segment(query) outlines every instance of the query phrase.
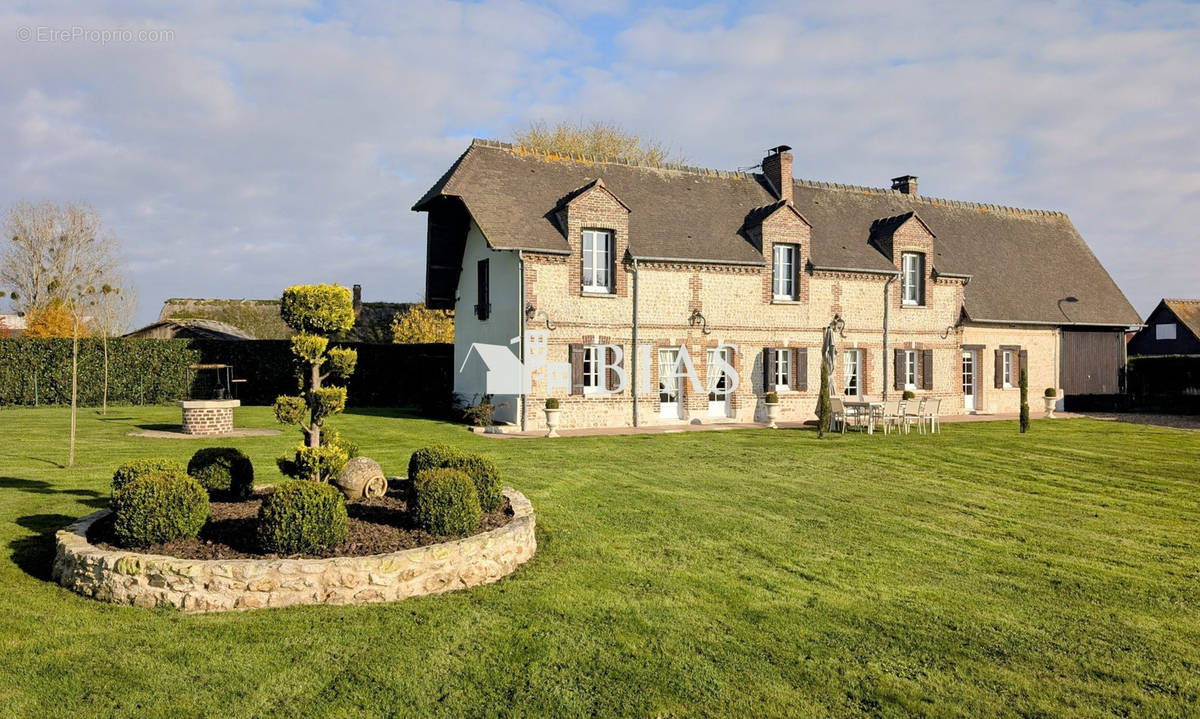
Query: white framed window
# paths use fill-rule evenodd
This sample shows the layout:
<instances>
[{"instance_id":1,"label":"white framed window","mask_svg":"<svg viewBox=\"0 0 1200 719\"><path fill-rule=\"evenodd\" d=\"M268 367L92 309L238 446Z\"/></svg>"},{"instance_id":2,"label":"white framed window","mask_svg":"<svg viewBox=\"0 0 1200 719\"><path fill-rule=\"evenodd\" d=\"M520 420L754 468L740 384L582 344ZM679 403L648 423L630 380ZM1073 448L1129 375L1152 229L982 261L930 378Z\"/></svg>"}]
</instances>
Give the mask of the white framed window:
<instances>
[{"instance_id":1,"label":"white framed window","mask_svg":"<svg viewBox=\"0 0 1200 719\"><path fill-rule=\"evenodd\" d=\"M583 385L585 394L596 393L603 390L604 386L601 369L605 348L600 345L588 345L584 347L583 366Z\"/></svg>"},{"instance_id":2,"label":"white framed window","mask_svg":"<svg viewBox=\"0 0 1200 719\"><path fill-rule=\"evenodd\" d=\"M1015 351L1011 350L1002 350L1002 383L1004 388L1013 388L1013 384Z\"/></svg>"},{"instance_id":3,"label":"white framed window","mask_svg":"<svg viewBox=\"0 0 1200 719\"><path fill-rule=\"evenodd\" d=\"M843 355L844 378L843 391L844 395L854 397L862 396L862 349L846 349Z\"/></svg>"},{"instance_id":4,"label":"white framed window","mask_svg":"<svg viewBox=\"0 0 1200 719\"><path fill-rule=\"evenodd\" d=\"M674 376L675 366L679 359L679 348L659 348L658 353L658 360L660 416L666 418L679 418L681 413L680 392L680 383L678 378Z\"/></svg>"},{"instance_id":5,"label":"white framed window","mask_svg":"<svg viewBox=\"0 0 1200 719\"><path fill-rule=\"evenodd\" d=\"M913 390L917 389L918 379L918 361L917 356L918 354L916 350L906 350L904 354L904 367L905 389L909 390Z\"/></svg>"},{"instance_id":6,"label":"white framed window","mask_svg":"<svg viewBox=\"0 0 1200 719\"><path fill-rule=\"evenodd\" d=\"M922 264L923 266L922 255L918 253L902 253L902 304L914 306L922 304L923 287Z\"/></svg>"},{"instance_id":7,"label":"white framed window","mask_svg":"<svg viewBox=\"0 0 1200 719\"><path fill-rule=\"evenodd\" d=\"M612 233L604 230L584 230L582 234L582 288L584 292L612 293Z\"/></svg>"},{"instance_id":8,"label":"white framed window","mask_svg":"<svg viewBox=\"0 0 1200 719\"><path fill-rule=\"evenodd\" d=\"M798 279L797 264L799 257L798 245L776 244L773 251L773 297L777 300L794 300L798 298L798 292L797 283Z\"/></svg>"},{"instance_id":9,"label":"white framed window","mask_svg":"<svg viewBox=\"0 0 1200 719\"><path fill-rule=\"evenodd\" d=\"M790 389L792 350L785 348L775 349L774 367L775 373L775 383L777 391L786 391Z\"/></svg>"},{"instance_id":10,"label":"white framed window","mask_svg":"<svg viewBox=\"0 0 1200 719\"><path fill-rule=\"evenodd\" d=\"M1164 323L1155 325L1155 340L1174 340L1177 338L1176 331L1176 327L1175 323Z\"/></svg>"}]
</instances>

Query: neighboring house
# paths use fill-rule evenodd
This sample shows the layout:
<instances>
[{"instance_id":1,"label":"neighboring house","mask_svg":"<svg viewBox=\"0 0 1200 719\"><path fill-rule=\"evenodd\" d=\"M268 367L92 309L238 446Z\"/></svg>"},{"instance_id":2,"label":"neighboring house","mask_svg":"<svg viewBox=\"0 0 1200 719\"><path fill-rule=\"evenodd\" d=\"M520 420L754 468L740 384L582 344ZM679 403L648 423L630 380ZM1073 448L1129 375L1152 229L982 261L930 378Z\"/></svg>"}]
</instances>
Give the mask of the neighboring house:
<instances>
[{"instance_id":1,"label":"neighboring house","mask_svg":"<svg viewBox=\"0 0 1200 719\"><path fill-rule=\"evenodd\" d=\"M1147 319L1144 327L1131 338L1128 344L1128 355L1133 356L1192 355L1200 356L1200 299L1163 299Z\"/></svg>"},{"instance_id":2,"label":"neighboring house","mask_svg":"<svg viewBox=\"0 0 1200 719\"><path fill-rule=\"evenodd\" d=\"M200 299L175 298L166 300L156 323L177 320L205 320L217 322L236 329L251 339L289 339L294 333L280 318L280 300ZM341 339L372 343L392 343L391 325L394 315L411 307L412 303L376 302L362 302L362 285L354 285L352 290L356 319L355 327ZM132 334L143 332L147 327Z\"/></svg>"},{"instance_id":3,"label":"neighboring house","mask_svg":"<svg viewBox=\"0 0 1200 719\"><path fill-rule=\"evenodd\" d=\"M248 340L253 338L242 330L226 323L204 319L181 319L160 320L150 325L133 331L124 336L131 338L166 339L188 339Z\"/></svg>"},{"instance_id":4,"label":"neighboring house","mask_svg":"<svg viewBox=\"0 0 1200 719\"><path fill-rule=\"evenodd\" d=\"M0 314L0 337L17 337L26 329L26 322L24 317L16 314Z\"/></svg>"},{"instance_id":5,"label":"neighboring house","mask_svg":"<svg viewBox=\"0 0 1200 719\"><path fill-rule=\"evenodd\" d=\"M1064 214L921 197L915 176L895 177L891 189L855 187L793 179L790 147L775 148L763 159L760 174L677 167L648 167L604 159L550 156L488 140L476 140L412 209L428 213L426 304L433 309L456 309L455 368L461 368L473 343L509 346L520 360L526 359L525 329L547 330L547 361L571 363L570 394L562 398L561 427L613 426L762 420L765 393L779 393L783 420L809 420L816 407L823 331L832 324L837 328L832 382L837 396L877 398L906 390L942 400L942 413L1018 411L1020 369L1028 369L1031 397L1054 385L1071 395L1116 393L1124 360L1124 331L1141 320ZM530 395L493 398L510 406L496 417L531 429L544 427L545 378L536 376ZM605 394L616 376L603 368L608 344L620 346L631 383L624 393ZM704 384L700 391L669 376L685 348ZM470 399L486 392L485 372L459 372L454 391ZM721 357L736 370L741 382L734 392L718 366Z\"/></svg>"}]
</instances>

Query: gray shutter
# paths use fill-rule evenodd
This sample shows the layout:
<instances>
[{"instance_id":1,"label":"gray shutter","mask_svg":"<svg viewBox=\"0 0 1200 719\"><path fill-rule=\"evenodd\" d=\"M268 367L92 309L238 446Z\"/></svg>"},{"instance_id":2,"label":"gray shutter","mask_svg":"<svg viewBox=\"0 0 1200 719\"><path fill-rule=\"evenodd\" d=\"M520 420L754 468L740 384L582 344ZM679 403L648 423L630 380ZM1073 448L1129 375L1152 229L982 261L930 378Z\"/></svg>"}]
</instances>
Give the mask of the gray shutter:
<instances>
[{"instance_id":1,"label":"gray shutter","mask_svg":"<svg viewBox=\"0 0 1200 719\"><path fill-rule=\"evenodd\" d=\"M768 347L763 348L763 382L764 392L774 392L776 387L775 380L774 353L774 348Z\"/></svg>"},{"instance_id":2,"label":"gray shutter","mask_svg":"<svg viewBox=\"0 0 1200 719\"><path fill-rule=\"evenodd\" d=\"M905 373L904 350L900 349L894 349L894 389L902 391L905 387Z\"/></svg>"},{"instance_id":3,"label":"gray shutter","mask_svg":"<svg viewBox=\"0 0 1200 719\"><path fill-rule=\"evenodd\" d=\"M793 350L793 359L794 389L802 392L807 391L808 387L807 382L808 373L807 354L807 348L797 348Z\"/></svg>"},{"instance_id":4,"label":"gray shutter","mask_svg":"<svg viewBox=\"0 0 1200 719\"><path fill-rule=\"evenodd\" d=\"M933 389L933 350L927 349L922 352L922 388L928 390Z\"/></svg>"},{"instance_id":5,"label":"gray shutter","mask_svg":"<svg viewBox=\"0 0 1200 719\"><path fill-rule=\"evenodd\" d=\"M571 395L580 395L584 394L584 377L583 373L584 357L584 346L581 344L569 344L569 359L571 366Z\"/></svg>"},{"instance_id":6,"label":"gray shutter","mask_svg":"<svg viewBox=\"0 0 1200 719\"><path fill-rule=\"evenodd\" d=\"M1019 382L1021 372L1027 372L1028 350L1021 349L1018 353L1018 374L1017 378Z\"/></svg>"},{"instance_id":7,"label":"gray shutter","mask_svg":"<svg viewBox=\"0 0 1200 719\"><path fill-rule=\"evenodd\" d=\"M1003 388L1003 350L997 349L994 354L995 359L994 380L994 384L995 388Z\"/></svg>"}]
</instances>

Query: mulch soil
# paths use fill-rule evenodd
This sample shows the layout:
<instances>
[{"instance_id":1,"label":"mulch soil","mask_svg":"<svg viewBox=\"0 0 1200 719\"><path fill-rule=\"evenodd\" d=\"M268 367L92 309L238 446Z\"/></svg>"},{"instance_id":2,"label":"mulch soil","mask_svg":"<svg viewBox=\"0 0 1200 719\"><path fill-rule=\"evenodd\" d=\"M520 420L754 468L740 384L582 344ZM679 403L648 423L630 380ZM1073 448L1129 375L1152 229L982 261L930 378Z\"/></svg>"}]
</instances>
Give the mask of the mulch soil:
<instances>
[{"instance_id":1,"label":"mulch soil","mask_svg":"<svg viewBox=\"0 0 1200 719\"><path fill-rule=\"evenodd\" d=\"M321 553L292 556L316 558L367 556L387 553L447 541L452 538L430 534L416 527L407 512L404 500L393 492L384 497L347 503L348 521L348 537L344 544ZM281 556L258 552L256 536L257 515L264 495L257 494L246 500L238 502L211 501L209 519L196 538L155 545L135 551L143 553L199 560L262 558L277 558ZM121 550L113 533L112 514L93 524L88 536L89 541L99 547L111 550ZM506 498L499 511L484 514L480 527L473 535L503 526L512 519L513 512Z\"/></svg>"}]
</instances>

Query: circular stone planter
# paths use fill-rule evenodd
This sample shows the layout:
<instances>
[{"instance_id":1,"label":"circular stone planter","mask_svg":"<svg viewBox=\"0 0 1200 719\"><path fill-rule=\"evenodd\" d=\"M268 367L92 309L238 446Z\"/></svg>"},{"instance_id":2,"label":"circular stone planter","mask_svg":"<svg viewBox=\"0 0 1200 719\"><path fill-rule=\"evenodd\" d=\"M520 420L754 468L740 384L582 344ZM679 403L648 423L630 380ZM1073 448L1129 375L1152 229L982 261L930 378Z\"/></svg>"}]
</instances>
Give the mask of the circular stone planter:
<instances>
[{"instance_id":1,"label":"circular stone planter","mask_svg":"<svg viewBox=\"0 0 1200 719\"><path fill-rule=\"evenodd\" d=\"M441 593L498 581L532 557L536 550L535 517L531 503L524 495L507 486L503 491L513 509L513 518L504 526L466 538L381 555L317 559L265 559L191 560L119 550L104 550L87 542L87 531L110 510L96 511L57 533L53 578L60 584L80 594L102 601L146 607L176 607L188 612L209 612L313 604L349 605L396 601L410 597Z\"/></svg>"}]
</instances>

